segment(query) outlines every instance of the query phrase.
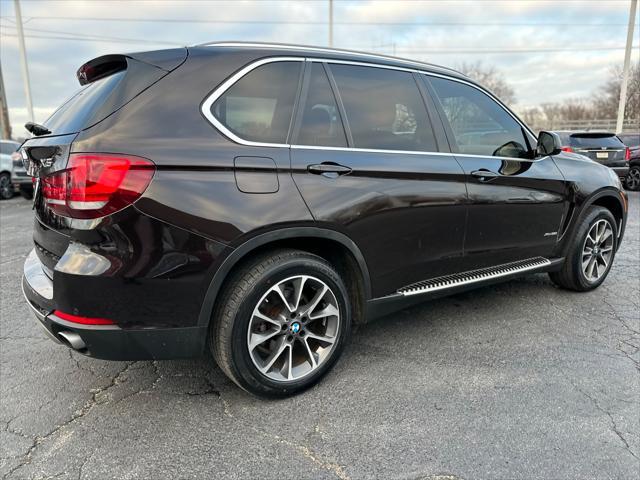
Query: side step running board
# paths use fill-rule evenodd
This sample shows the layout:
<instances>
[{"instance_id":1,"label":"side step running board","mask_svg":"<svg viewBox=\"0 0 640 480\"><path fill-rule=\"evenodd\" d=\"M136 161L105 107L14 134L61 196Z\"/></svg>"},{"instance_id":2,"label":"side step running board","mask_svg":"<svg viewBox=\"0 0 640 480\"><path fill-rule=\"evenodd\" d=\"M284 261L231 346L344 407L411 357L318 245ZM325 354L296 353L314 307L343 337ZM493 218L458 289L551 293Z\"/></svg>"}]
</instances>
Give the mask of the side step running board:
<instances>
[{"instance_id":1,"label":"side step running board","mask_svg":"<svg viewBox=\"0 0 640 480\"><path fill-rule=\"evenodd\" d=\"M415 283L400 289L396 292L403 296L408 296L426 293L484 281L538 269L550 266L552 262L548 258L537 257L528 259L491 267L439 277Z\"/></svg>"}]
</instances>

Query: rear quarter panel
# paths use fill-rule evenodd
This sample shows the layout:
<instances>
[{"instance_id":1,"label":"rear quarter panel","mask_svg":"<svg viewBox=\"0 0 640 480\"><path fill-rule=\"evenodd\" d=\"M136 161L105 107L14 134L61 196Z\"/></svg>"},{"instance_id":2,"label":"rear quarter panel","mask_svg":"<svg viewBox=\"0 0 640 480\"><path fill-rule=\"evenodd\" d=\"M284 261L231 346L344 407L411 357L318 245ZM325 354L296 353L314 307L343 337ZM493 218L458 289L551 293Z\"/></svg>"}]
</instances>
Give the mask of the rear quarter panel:
<instances>
[{"instance_id":1,"label":"rear quarter panel","mask_svg":"<svg viewBox=\"0 0 640 480\"><path fill-rule=\"evenodd\" d=\"M196 324L205 293L216 270L233 249L247 239L270 228L302 224L314 221L291 178L288 148L250 147L235 144L224 137L200 114L201 103L213 89L236 71L255 59L256 53L230 51L224 54L201 53L197 48L182 65L121 109L93 127L81 132L73 143L72 152L105 152L135 155L153 160L157 168L150 186L132 208L131 216L102 227L92 236L77 232L69 232L102 254L111 253L114 266L117 259L122 261L118 269L103 275L105 279L91 287L97 292L102 287L104 301L99 305L95 302L96 295L88 295L84 304L76 292L83 287L82 276L68 275L60 298L89 316L112 316L131 326L191 326ZM278 188L271 193L244 193L238 189L234 164L235 157L256 157L272 159L270 175L276 175Z\"/></svg>"},{"instance_id":2,"label":"rear quarter panel","mask_svg":"<svg viewBox=\"0 0 640 480\"><path fill-rule=\"evenodd\" d=\"M226 78L255 59L256 53L233 51L221 54L193 49L185 63L139 96L132 102L95 127L80 133L73 145L74 152L106 152L132 154L151 159L157 166L157 171L150 186L136 205L140 211L224 244L232 244L246 234L267 225L281 223L285 224L313 220L291 178L289 151L285 148L251 147L236 144L223 137L201 114L200 107L203 100ZM234 159L239 156L270 158L275 166L279 187L276 192L251 194L241 192L237 187L234 170Z\"/></svg>"}]
</instances>

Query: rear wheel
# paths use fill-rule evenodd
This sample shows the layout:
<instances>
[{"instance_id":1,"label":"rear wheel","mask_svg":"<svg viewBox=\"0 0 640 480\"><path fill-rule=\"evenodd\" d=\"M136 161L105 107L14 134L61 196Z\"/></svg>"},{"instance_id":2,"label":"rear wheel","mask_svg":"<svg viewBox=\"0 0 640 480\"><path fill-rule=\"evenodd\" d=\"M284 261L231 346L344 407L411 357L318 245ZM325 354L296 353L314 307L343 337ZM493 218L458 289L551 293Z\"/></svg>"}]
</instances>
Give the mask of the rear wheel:
<instances>
[{"instance_id":1,"label":"rear wheel","mask_svg":"<svg viewBox=\"0 0 640 480\"><path fill-rule=\"evenodd\" d=\"M640 165L636 165L631 167L626 178L625 184L628 190L636 191L640 190Z\"/></svg>"},{"instance_id":2,"label":"rear wheel","mask_svg":"<svg viewBox=\"0 0 640 480\"><path fill-rule=\"evenodd\" d=\"M214 357L223 371L243 389L260 396L281 397L297 393L315 384L334 364L340 355L349 336L351 319L351 307L344 283L333 267L320 257L298 250L280 250L258 256L244 265L232 275L221 296L221 302L214 316L210 340Z\"/></svg>"},{"instance_id":3,"label":"rear wheel","mask_svg":"<svg viewBox=\"0 0 640 480\"><path fill-rule=\"evenodd\" d=\"M579 225L565 261L560 271L549 274L553 282L564 288L577 291L587 291L596 288L604 281L610 270L613 262L617 246L617 229L615 219L608 209L598 206L591 206Z\"/></svg>"},{"instance_id":4,"label":"rear wheel","mask_svg":"<svg viewBox=\"0 0 640 480\"><path fill-rule=\"evenodd\" d=\"M25 199L29 199L27 200L33 199L34 191L33 186L29 185L27 186L20 186L20 195Z\"/></svg>"},{"instance_id":5,"label":"rear wheel","mask_svg":"<svg viewBox=\"0 0 640 480\"><path fill-rule=\"evenodd\" d=\"M13 197L13 187L11 183L11 179L10 174L6 173L2 173L0 176L0 199L9 199Z\"/></svg>"}]
</instances>

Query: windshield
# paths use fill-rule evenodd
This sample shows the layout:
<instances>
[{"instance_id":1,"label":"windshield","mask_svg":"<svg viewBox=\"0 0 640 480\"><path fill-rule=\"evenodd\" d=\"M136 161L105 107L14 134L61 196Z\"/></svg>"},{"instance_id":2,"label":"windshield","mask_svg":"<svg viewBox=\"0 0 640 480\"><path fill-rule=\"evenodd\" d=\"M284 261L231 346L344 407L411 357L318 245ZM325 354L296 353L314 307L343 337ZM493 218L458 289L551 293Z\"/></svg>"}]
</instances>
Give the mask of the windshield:
<instances>
[{"instance_id":1,"label":"windshield","mask_svg":"<svg viewBox=\"0 0 640 480\"><path fill-rule=\"evenodd\" d=\"M2 141L4 142L0 142L0 153L10 155L14 152L19 148L20 144L16 142L10 142Z\"/></svg>"}]
</instances>

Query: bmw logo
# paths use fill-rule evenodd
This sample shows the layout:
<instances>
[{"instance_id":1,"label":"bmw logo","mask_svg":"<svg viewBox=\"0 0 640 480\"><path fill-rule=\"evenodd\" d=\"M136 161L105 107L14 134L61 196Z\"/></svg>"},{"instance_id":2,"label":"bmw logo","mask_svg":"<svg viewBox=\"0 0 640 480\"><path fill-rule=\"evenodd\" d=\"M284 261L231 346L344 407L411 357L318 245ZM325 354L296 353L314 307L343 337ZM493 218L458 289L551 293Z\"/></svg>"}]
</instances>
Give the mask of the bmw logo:
<instances>
[{"instance_id":1,"label":"bmw logo","mask_svg":"<svg viewBox=\"0 0 640 480\"><path fill-rule=\"evenodd\" d=\"M293 334L297 334L300 330L301 326L300 323L296 322L295 322L290 325L290 330Z\"/></svg>"}]
</instances>

